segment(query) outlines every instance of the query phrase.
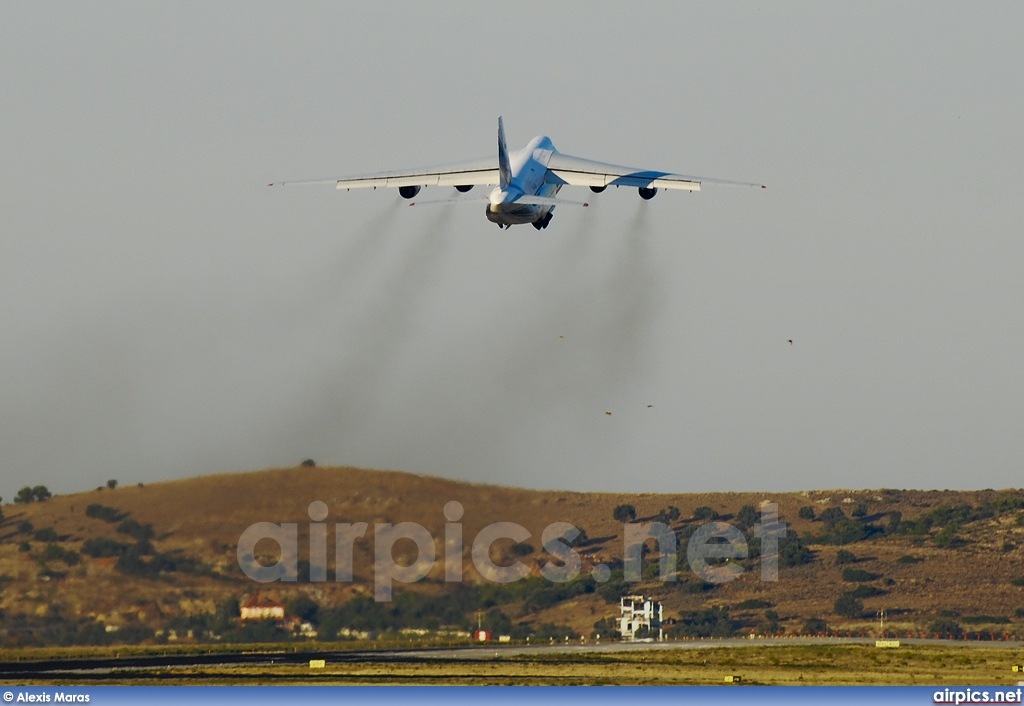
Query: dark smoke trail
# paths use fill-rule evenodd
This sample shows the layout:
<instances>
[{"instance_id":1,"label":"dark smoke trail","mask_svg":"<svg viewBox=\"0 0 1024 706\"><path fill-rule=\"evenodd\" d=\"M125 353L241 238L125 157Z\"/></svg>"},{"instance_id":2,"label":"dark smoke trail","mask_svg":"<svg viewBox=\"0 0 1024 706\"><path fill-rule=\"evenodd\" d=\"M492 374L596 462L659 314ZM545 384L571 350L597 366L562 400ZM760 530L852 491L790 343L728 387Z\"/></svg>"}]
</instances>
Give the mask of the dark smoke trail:
<instances>
[{"instance_id":1,"label":"dark smoke trail","mask_svg":"<svg viewBox=\"0 0 1024 706\"><path fill-rule=\"evenodd\" d=\"M367 305L350 320L335 322L332 346L336 359L311 388L303 394L302 412L294 416L282 440L283 445L294 444L296 439L308 439L313 443L328 436L347 437L373 424L396 360L406 351L418 302L429 288L448 245L452 215L449 207L439 207L437 215L421 229L398 260L380 279L370 295L363 298Z\"/></svg>"}]
</instances>

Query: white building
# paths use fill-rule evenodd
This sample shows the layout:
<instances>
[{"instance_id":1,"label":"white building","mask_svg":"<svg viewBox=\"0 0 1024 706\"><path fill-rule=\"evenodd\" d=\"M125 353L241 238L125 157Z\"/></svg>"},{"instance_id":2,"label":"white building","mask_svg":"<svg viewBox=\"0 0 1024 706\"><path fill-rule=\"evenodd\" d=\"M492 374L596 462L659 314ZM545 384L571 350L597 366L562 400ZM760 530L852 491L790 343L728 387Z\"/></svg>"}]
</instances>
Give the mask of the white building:
<instances>
[{"instance_id":1,"label":"white building","mask_svg":"<svg viewBox=\"0 0 1024 706\"><path fill-rule=\"evenodd\" d=\"M240 617L243 621L248 620L259 620L272 619L283 620L285 617L285 606L281 603L261 595L257 595L252 597L240 606Z\"/></svg>"},{"instance_id":2,"label":"white building","mask_svg":"<svg viewBox=\"0 0 1024 706\"><path fill-rule=\"evenodd\" d=\"M620 601L621 616L619 629L624 641L632 641L637 639L636 634L642 628L648 628L648 639L660 641L663 639L662 622L662 607L660 602L637 595L622 597Z\"/></svg>"}]
</instances>

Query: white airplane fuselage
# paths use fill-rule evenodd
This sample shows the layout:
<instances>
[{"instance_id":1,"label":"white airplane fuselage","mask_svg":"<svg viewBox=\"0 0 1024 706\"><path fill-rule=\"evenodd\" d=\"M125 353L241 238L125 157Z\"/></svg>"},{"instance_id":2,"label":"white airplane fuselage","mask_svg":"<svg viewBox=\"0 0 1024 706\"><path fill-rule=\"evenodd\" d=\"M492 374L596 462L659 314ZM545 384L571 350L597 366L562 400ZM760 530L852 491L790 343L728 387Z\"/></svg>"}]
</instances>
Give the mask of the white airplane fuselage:
<instances>
[{"instance_id":1,"label":"white airplane fuselage","mask_svg":"<svg viewBox=\"0 0 1024 706\"><path fill-rule=\"evenodd\" d=\"M554 206L517 203L516 200L524 196L555 197L562 184L549 182L547 178L549 157L556 151L550 138L542 135L532 139L525 148L509 154L511 178L506 186L495 187L490 193L486 216L489 221L505 227L517 224L540 223L549 220Z\"/></svg>"}]
</instances>

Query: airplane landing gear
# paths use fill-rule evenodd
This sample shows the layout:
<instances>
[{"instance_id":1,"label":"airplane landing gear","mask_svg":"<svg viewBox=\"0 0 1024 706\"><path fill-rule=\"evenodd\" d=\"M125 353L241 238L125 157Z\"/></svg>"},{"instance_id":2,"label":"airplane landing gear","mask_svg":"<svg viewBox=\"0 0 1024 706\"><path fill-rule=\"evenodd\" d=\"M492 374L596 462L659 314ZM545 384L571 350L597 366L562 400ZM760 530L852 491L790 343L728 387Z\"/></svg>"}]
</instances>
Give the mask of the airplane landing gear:
<instances>
[{"instance_id":1,"label":"airplane landing gear","mask_svg":"<svg viewBox=\"0 0 1024 706\"><path fill-rule=\"evenodd\" d=\"M535 229L541 230L547 227L550 223L553 217L553 212L548 212L544 219L532 223Z\"/></svg>"}]
</instances>

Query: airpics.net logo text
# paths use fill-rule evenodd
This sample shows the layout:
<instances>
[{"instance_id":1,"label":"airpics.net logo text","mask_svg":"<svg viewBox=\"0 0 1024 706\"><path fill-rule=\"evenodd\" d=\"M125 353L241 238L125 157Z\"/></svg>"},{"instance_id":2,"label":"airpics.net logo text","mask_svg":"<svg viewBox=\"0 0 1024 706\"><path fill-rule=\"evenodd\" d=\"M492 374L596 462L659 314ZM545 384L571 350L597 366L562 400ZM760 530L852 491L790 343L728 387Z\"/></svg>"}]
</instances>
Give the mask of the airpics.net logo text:
<instances>
[{"instance_id":1,"label":"airpics.net logo text","mask_svg":"<svg viewBox=\"0 0 1024 706\"><path fill-rule=\"evenodd\" d=\"M438 560L434 538L426 528L414 522L376 523L373 530L374 599L379 602L391 601L394 582L408 584L423 580L434 568ZM298 523L257 522L247 528L238 539L237 550L238 565L248 578L261 583L299 580ZM738 527L719 520L699 525L684 547L689 568L700 578L709 583L725 583L738 577L745 570L736 562L749 557L746 537ZM651 540L657 545L660 581L677 581L678 536L667 523L656 522L624 524L623 579L631 584L641 581L644 546ZM515 522L495 522L484 527L472 540L470 554L474 568L486 580L504 584L526 578L531 569L519 559L509 565L497 565L491 558L491 546L501 539L523 544L533 536L530 531ZM555 584L574 580L582 572L583 560L572 544L581 531L569 522L550 523L541 534L542 548L550 558L539 569L542 576ZM761 506L760 522L752 527L754 536L760 539L761 581L778 581L778 541L786 536L787 526L778 519L778 505L769 502ZM459 501L449 501L444 507L443 569L445 582L456 583L463 581L463 558L465 542L461 521L465 510ZM328 506L320 500L309 504L309 581L325 583L328 579ZM365 522L334 523L335 577L336 582L353 582L353 549L356 541L369 541L365 535L370 526ZM256 544L267 539L278 545L279 557L274 564L264 565L256 559ZM394 559L394 545L403 538L416 544L415 560L402 565ZM607 582L613 574L609 565L598 563L591 568L591 575L597 583Z\"/></svg>"}]
</instances>

